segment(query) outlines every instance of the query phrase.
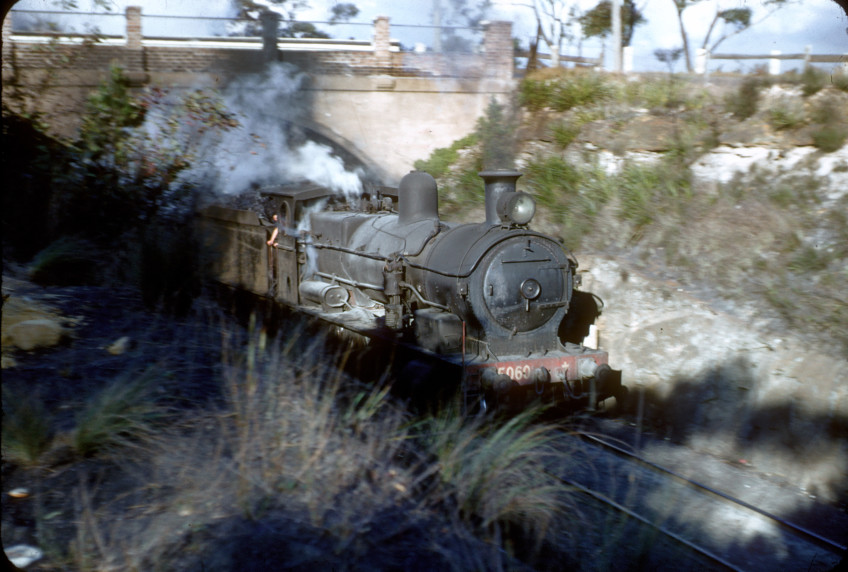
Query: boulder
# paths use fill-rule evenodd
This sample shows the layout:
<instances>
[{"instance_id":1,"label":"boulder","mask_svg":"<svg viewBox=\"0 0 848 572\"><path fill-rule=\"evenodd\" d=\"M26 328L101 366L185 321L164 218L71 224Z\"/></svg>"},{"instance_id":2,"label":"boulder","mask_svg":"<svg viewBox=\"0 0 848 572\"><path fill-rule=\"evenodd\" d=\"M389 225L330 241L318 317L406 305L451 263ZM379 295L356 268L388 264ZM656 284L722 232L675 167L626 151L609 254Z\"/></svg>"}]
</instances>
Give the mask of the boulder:
<instances>
[{"instance_id":1,"label":"boulder","mask_svg":"<svg viewBox=\"0 0 848 572\"><path fill-rule=\"evenodd\" d=\"M55 346L61 341L65 333L64 327L58 320L50 318L39 318L22 321L14 325L4 334L5 342L18 348L27 351L39 348Z\"/></svg>"}]
</instances>

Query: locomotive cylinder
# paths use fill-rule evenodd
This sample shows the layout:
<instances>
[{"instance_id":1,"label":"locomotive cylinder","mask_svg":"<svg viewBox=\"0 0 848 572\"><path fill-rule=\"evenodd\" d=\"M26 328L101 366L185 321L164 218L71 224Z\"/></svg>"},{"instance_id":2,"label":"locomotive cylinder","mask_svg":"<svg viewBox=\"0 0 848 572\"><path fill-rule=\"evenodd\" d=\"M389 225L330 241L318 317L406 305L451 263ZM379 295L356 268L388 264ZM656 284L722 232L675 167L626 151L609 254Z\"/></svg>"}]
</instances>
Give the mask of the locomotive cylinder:
<instances>
[{"instance_id":1,"label":"locomotive cylinder","mask_svg":"<svg viewBox=\"0 0 848 572\"><path fill-rule=\"evenodd\" d=\"M319 281L303 281L299 286L299 293L302 298L313 303L318 304L325 308L340 308L348 301L348 292L342 287Z\"/></svg>"}]
</instances>

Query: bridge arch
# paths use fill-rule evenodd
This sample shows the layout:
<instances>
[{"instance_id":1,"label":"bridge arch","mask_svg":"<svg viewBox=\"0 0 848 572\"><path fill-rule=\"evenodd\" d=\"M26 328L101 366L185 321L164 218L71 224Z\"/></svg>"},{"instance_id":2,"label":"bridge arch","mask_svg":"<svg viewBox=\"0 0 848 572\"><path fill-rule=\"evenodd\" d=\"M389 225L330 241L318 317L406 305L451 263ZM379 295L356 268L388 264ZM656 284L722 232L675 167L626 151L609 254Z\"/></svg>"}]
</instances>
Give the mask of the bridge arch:
<instances>
[{"instance_id":1,"label":"bridge arch","mask_svg":"<svg viewBox=\"0 0 848 572\"><path fill-rule=\"evenodd\" d=\"M333 154L339 157L343 162L346 169L360 173L364 183L385 184L390 180L389 174L371 157L351 141L326 126L306 118L288 122L287 126L289 141L292 146L296 146L308 140L324 145L330 148Z\"/></svg>"}]
</instances>

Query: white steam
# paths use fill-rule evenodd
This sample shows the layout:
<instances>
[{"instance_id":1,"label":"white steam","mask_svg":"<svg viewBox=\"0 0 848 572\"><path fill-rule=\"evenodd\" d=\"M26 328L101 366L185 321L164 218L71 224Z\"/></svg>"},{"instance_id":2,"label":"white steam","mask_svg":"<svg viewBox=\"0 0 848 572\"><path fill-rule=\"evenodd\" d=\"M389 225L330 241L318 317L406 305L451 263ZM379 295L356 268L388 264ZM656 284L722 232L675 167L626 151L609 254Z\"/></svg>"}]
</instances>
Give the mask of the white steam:
<instances>
[{"instance_id":1,"label":"white steam","mask_svg":"<svg viewBox=\"0 0 848 572\"><path fill-rule=\"evenodd\" d=\"M310 181L331 189L349 199L360 195L363 189L359 173L346 170L341 158L335 155L329 146L309 141L295 144L287 139L287 127L298 118L300 89L304 75L296 73L293 67L285 64L273 64L262 74L245 75L222 91L224 103L228 111L235 114L241 125L224 133L218 132L203 141L200 157L187 175L193 180L209 186L218 194L238 194L252 188L301 181Z\"/></svg>"},{"instance_id":2,"label":"white steam","mask_svg":"<svg viewBox=\"0 0 848 572\"><path fill-rule=\"evenodd\" d=\"M328 146L319 144L308 140L305 144L294 150L292 161L288 162L289 172L294 178L302 178L332 189L344 195L346 199L350 200L361 195L363 190L359 173L347 171L339 158L331 155L331 150Z\"/></svg>"},{"instance_id":3,"label":"white steam","mask_svg":"<svg viewBox=\"0 0 848 572\"><path fill-rule=\"evenodd\" d=\"M311 214L322 211L326 205L327 200L322 200L305 208L297 222L297 227L296 232L298 236L304 237L306 249L306 267L304 273L304 277L311 277L317 270L317 251L312 242L311 227Z\"/></svg>"}]
</instances>

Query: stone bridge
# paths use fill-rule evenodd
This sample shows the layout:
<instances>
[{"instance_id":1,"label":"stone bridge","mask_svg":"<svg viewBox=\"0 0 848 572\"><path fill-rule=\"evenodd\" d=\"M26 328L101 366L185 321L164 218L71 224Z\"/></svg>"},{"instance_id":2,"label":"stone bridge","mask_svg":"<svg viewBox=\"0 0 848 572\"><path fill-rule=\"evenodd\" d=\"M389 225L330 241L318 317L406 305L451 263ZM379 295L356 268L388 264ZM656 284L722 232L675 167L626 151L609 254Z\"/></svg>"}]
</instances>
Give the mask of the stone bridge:
<instances>
[{"instance_id":1,"label":"stone bridge","mask_svg":"<svg viewBox=\"0 0 848 572\"><path fill-rule=\"evenodd\" d=\"M265 110L272 117L277 114L309 136L331 145L349 160L369 166L386 184L392 184L412 168L413 162L471 132L492 97L502 102L513 89L513 48L510 22L490 22L484 29L482 47L475 53L448 54L404 51L390 36L389 18L375 19L373 41L351 41L277 38L276 22L266 23L263 38L227 37L192 39L143 36L141 8L129 7L126 11L126 34L118 36L97 36L22 32L14 29L13 12L4 20L2 55L4 103L14 109L40 110L51 127L64 136L74 134L88 94L106 77L111 63L122 65L136 90L155 85L173 90L211 87L223 89L249 74L259 73L275 62L288 62L306 75L297 95L296 110Z\"/></svg>"}]
</instances>

